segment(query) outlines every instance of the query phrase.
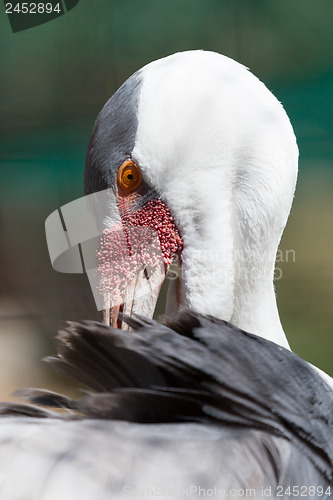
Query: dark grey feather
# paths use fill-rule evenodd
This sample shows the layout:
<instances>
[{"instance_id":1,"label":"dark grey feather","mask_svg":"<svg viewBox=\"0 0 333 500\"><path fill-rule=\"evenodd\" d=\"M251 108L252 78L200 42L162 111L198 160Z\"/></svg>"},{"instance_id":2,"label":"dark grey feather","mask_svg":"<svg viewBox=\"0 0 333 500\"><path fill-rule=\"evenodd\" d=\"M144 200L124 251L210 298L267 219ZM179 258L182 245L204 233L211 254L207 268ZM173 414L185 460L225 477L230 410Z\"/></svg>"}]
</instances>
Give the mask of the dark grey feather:
<instances>
[{"instance_id":1,"label":"dark grey feather","mask_svg":"<svg viewBox=\"0 0 333 500\"><path fill-rule=\"evenodd\" d=\"M91 136L87 151L84 176L84 184L85 194L89 194L106 189L115 187L116 174L119 167L131 154L134 147L138 123L138 105L142 82L141 70L139 70L130 77L105 104L98 116Z\"/></svg>"},{"instance_id":2,"label":"dark grey feather","mask_svg":"<svg viewBox=\"0 0 333 500\"><path fill-rule=\"evenodd\" d=\"M223 321L182 310L179 316L162 324L139 317L126 319L133 331L120 331L95 322L71 323L59 335L58 357L47 360L58 370L86 385L91 392L76 400L48 391L30 389L17 394L30 401L30 405L10 404L0 409L2 415L14 415L19 430L23 417L54 417L50 422L55 428L60 441L67 433L67 426L71 425L71 437L75 444L63 444L61 449L77 464L88 451L101 454L103 463L108 460L113 471L112 488L130 478L135 487L151 479L153 464L161 462L161 481L166 481L170 474L174 483L216 485L227 488L256 488L256 494L251 498L263 498L259 488L270 487L272 498L289 498L288 494L277 495L277 485L325 488L323 493L312 498L328 499L333 490L329 490L333 480L333 397L330 389L316 372L298 356L273 343L242 331ZM66 409L66 413L54 414L33 404ZM118 473L114 473L114 459L123 464ZM129 464L132 460L141 464L134 473ZM200 473L195 460L204 461L205 467ZM128 435L118 439L119 429L126 429ZM40 427L41 438L49 430ZM96 437L96 433L104 438L103 445ZM167 460L166 471L162 464Z\"/></svg>"}]
</instances>

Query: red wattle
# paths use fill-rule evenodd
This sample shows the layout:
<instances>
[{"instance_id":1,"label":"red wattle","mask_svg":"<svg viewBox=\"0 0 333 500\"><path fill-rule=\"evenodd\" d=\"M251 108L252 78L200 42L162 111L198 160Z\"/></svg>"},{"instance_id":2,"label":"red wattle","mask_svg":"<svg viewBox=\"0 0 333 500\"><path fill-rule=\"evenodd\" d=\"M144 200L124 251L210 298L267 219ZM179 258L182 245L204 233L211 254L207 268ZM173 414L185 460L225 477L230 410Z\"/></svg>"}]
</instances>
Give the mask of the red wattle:
<instances>
[{"instance_id":1,"label":"red wattle","mask_svg":"<svg viewBox=\"0 0 333 500\"><path fill-rule=\"evenodd\" d=\"M100 292L105 296L112 297L112 303L123 303L127 283L135 278L140 268L152 269L163 260L166 267L171 264L176 253L182 248L183 242L170 212L165 203L158 199L149 200L142 208L135 211L131 210L131 201L126 198L120 200L119 209L122 223L104 230L100 238L99 248L97 252L98 266L97 272Z\"/></svg>"}]
</instances>

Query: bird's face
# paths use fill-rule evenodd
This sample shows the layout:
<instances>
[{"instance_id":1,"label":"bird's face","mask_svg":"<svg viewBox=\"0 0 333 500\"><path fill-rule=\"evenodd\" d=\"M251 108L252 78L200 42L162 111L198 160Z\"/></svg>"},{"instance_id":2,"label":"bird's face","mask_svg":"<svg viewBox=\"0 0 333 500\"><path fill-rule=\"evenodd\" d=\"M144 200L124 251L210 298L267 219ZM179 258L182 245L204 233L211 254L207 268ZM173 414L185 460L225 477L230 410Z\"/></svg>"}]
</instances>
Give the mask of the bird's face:
<instances>
[{"instance_id":1,"label":"bird's face","mask_svg":"<svg viewBox=\"0 0 333 500\"><path fill-rule=\"evenodd\" d=\"M136 312L152 318L161 286L175 256L180 255L182 248L182 240L176 225L168 207L144 181L140 168L132 159L127 159L118 167L114 201L120 216L120 224L108 224L101 235L97 255L98 265L97 272L100 292L104 298L103 323L122 328L126 328L126 324L119 319L119 312L130 315Z\"/></svg>"},{"instance_id":2,"label":"bird's face","mask_svg":"<svg viewBox=\"0 0 333 500\"><path fill-rule=\"evenodd\" d=\"M218 54L195 51L174 55L150 64L130 77L105 105L97 118L87 151L85 174L85 191L87 195L104 191L108 193L103 209L94 209L101 235L97 252L98 264L98 288L103 296L104 322L126 328L119 320L119 312L152 316L161 285L175 256L180 256L182 285L174 306L181 302L196 311L217 316L255 332L260 329L255 324L260 300L271 292L275 253L291 204L297 171L297 149L294 136L288 119L279 103L266 88L241 65ZM260 278L255 272L260 269Z\"/></svg>"},{"instance_id":3,"label":"bird's face","mask_svg":"<svg viewBox=\"0 0 333 500\"><path fill-rule=\"evenodd\" d=\"M210 68L219 55L213 54L203 59L203 69L196 62L199 53L189 53L185 58L181 55L156 62L130 77L106 104L98 116L88 147L85 172L85 191L87 195L105 190L108 192L107 213L95 210L95 217L99 219L101 235L98 253L98 287L104 298L104 322L119 326L118 317L119 311L128 314L137 313L152 316L161 285L171 263L176 255L181 268L181 281L171 283L175 292L170 301L176 308L182 300L188 306L207 313L217 314L217 308L225 302L225 317L230 315L231 281L232 275L226 270L225 286L229 291L221 291L221 280L215 273L216 259L212 254L213 249L219 249L224 241L224 249L229 261L231 257L227 247L231 243L229 218L230 190L222 186L229 183L230 171L223 177L223 157L229 154L227 148L223 151L223 143L228 140L228 131L220 141L220 126L214 123L220 115L215 97L218 92L218 80L211 77L204 67ZM224 196L218 196L224 190Z\"/></svg>"}]
</instances>

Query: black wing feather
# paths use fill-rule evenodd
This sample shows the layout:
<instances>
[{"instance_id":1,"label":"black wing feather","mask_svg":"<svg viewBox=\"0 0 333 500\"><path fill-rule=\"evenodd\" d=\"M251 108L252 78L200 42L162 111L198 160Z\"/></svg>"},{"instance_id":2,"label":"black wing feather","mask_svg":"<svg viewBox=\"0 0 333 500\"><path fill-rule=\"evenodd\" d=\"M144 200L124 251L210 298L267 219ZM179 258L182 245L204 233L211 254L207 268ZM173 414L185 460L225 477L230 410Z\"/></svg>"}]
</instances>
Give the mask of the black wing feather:
<instances>
[{"instance_id":1,"label":"black wing feather","mask_svg":"<svg viewBox=\"0 0 333 500\"><path fill-rule=\"evenodd\" d=\"M140 317L125 319L133 331L121 331L95 322L71 323L58 336L59 343L58 356L46 360L57 370L87 386L93 392L76 401L49 391L29 390L19 394L35 404L64 408L77 412L75 418L118 419L141 423L196 422L217 426L259 430L286 439L295 445L329 481L333 481L333 395L331 390L316 372L303 360L293 353L271 342L243 331L223 321L184 310L177 317L162 324ZM23 414L19 406L10 405L0 408L1 414ZM45 417L44 410L37 409L35 416ZM34 414L30 406L26 413Z\"/></svg>"}]
</instances>

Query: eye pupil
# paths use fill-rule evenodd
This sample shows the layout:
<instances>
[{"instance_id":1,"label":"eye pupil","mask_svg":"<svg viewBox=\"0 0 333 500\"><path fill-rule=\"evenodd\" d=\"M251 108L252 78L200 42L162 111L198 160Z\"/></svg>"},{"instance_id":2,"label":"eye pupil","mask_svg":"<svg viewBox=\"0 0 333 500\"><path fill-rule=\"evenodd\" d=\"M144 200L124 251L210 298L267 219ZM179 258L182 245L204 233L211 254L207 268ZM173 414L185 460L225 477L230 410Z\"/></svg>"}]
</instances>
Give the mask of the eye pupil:
<instances>
[{"instance_id":1,"label":"eye pupil","mask_svg":"<svg viewBox=\"0 0 333 500\"><path fill-rule=\"evenodd\" d=\"M120 196L126 196L131 193L138 189L142 181L141 173L139 167L131 160L127 160L118 168L117 180L119 191Z\"/></svg>"}]
</instances>

